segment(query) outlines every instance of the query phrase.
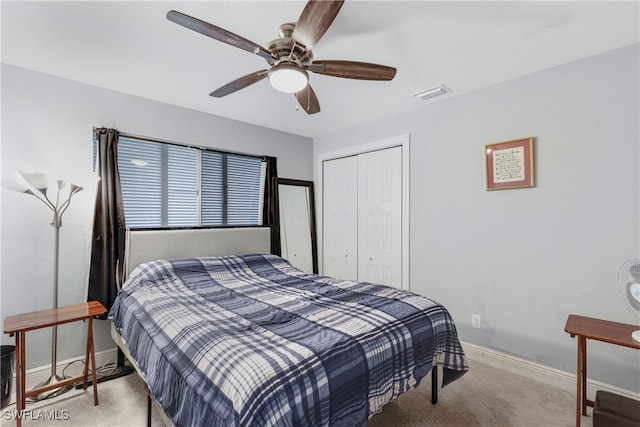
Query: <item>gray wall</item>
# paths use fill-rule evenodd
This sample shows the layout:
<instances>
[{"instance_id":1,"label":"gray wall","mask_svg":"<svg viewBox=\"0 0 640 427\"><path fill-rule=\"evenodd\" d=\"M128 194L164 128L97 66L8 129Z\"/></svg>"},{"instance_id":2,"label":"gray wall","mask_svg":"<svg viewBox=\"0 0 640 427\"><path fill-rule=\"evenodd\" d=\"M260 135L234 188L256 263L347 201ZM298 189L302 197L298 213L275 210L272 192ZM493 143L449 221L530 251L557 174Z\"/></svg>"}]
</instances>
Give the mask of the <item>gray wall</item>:
<instances>
[{"instance_id":1,"label":"gray wall","mask_svg":"<svg viewBox=\"0 0 640 427\"><path fill-rule=\"evenodd\" d=\"M475 92L430 103L416 111L315 139L313 156L406 133L411 137L410 176L410 289L442 303L452 312L462 340L569 372L575 372L576 342L563 331L568 314L572 313L628 323L639 323L624 304L617 288L617 271L625 260L639 256L639 185L639 47L635 45ZM483 159L485 144L534 136L536 188L485 192ZM640 391L639 352L596 342L589 344L589 377L629 390ZM482 329L471 328L471 314L482 315Z\"/></svg>"},{"instance_id":2,"label":"gray wall","mask_svg":"<svg viewBox=\"0 0 640 427\"><path fill-rule=\"evenodd\" d=\"M64 216L60 237L60 278L59 305L80 303L85 300L94 195L92 180L92 127L97 126L114 127L124 132L239 152L277 156L279 176L307 180L312 179L312 141L307 138L255 126L91 86L8 65L2 64L2 90L1 177L17 169L46 171L54 178L63 177L88 188L75 196L69 209ZM1 189L1 260L0 317L49 308L52 304L53 234L50 211L33 197ZM84 327L80 323L59 327L59 361L84 355ZM50 364L50 329L27 333L27 369ZM108 321L96 321L95 326L97 351L115 347L109 336ZM13 344L13 339L3 334L1 344Z\"/></svg>"}]
</instances>

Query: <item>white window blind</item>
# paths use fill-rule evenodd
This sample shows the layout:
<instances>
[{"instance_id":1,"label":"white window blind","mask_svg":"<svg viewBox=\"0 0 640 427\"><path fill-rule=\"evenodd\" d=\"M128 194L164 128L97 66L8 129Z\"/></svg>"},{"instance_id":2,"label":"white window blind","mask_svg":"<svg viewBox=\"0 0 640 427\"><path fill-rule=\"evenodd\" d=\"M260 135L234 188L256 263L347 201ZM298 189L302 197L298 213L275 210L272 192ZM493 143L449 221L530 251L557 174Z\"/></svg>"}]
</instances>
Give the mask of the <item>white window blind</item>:
<instances>
[{"instance_id":1,"label":"white window blind","mask_svg":"<svg viewBox=\"0 0 640 427\"><path fill-rule=\"evenodd\" d=\"M263 175L262 160L258 157L221 152L120 136L118 147L118 163L125 214L125 220L128 227L166 227L244 225L259 225L261 220L261 194Z\"/></svg>"},{"instance_id":2,"label":"white window blind","mask_svg":"<svg viewBox=\"0 0 640 427\"><path fill-rule=\"evenodd\" d=\"M232 155L227 155L227 162L228 214L227 223L233 225L253 223L254 219L259 218L260 214L259 210L260 206L261 176L262 171L261 162L256 162L251 158L246 156Z\"/></svg>"}]
</instances>

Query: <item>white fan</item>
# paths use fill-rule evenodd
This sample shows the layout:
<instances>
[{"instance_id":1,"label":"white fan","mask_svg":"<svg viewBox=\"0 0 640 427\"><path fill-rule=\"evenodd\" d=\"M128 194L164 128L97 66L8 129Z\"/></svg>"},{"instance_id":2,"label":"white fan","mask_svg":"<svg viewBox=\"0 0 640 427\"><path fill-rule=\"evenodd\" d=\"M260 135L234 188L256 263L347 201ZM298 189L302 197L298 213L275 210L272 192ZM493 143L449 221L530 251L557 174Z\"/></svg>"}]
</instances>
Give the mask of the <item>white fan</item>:
<instances>
[{"instance_id":1,"label":"white fan","mask_svg":"<svg viewBox=\"0 0 640 427\"><path fill-rule=\"evenodd\" d=\"M640 319L640 259L630 259L623 264L620 269L618 275L618 286L625 302L632 312ZM640 330L632 331L632 337L635 341L640 342Z\"/></svg>"}]
</instances>

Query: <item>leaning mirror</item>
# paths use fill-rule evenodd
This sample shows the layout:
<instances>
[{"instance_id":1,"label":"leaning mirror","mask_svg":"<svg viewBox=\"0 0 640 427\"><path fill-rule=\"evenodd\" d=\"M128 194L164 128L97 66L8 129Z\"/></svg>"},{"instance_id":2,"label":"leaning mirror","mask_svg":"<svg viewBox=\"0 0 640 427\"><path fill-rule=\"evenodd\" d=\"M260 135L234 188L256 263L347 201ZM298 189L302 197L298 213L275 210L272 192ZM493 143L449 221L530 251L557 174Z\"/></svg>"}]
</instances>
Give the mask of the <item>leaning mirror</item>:
<instances>
[{"instance_id":1,"label":"leaning mirror","mask_svg":"<svg viewBox=\"0 0 640 427\"><path fill-rule=\"evenodd\" d=\"M314 273L318 273L315 224L313 182L307 181L282 178L274 178L275 196L275 203L277 207L277 214L275 220L276 234L279 238L279 244L274 245L277 254L288 260L293 265L305 271Z\"/></svg>"}]
</instances>

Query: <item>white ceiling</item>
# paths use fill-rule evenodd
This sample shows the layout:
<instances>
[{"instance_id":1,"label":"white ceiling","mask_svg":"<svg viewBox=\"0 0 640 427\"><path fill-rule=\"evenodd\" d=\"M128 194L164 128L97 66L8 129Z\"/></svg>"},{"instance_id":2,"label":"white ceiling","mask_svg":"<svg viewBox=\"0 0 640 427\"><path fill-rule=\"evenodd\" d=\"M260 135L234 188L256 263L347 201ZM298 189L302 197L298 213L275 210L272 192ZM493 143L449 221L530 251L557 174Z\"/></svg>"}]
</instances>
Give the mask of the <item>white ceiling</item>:
<instances>
[{"instance_id":1,"label":"white ceiling","mask_svg":"<svg viewBox=\"0 0 640 427\"><path fill-rule=\"evenodd\" d=\"M3 0L1 4L2 62L114 90L309 137L316 137L420 107L424 105L610 50L639 42L639 2L549 1L522 2L446 1L369 1L347 0L330 28L313 49L315 59L342 59L377 63L397 67L397 75L391 83L342 79L310 73L310 82L318 97L322 111L312 116L297 110L294 96L277 92L265 80L226 97L217 99L207 94L234 79L267 66L264 60L257 56L214 40L165 19L166 11L174 9L226 29L263 46L278 37L277 28L282 23L295 21L306 4L302 1L175 1L43 2ZM418 101L411 94L442 83L453 91L449 94L427 101Z\"/></svg>"}]
</instances>

